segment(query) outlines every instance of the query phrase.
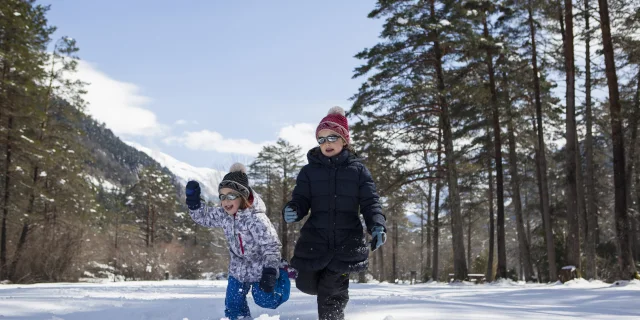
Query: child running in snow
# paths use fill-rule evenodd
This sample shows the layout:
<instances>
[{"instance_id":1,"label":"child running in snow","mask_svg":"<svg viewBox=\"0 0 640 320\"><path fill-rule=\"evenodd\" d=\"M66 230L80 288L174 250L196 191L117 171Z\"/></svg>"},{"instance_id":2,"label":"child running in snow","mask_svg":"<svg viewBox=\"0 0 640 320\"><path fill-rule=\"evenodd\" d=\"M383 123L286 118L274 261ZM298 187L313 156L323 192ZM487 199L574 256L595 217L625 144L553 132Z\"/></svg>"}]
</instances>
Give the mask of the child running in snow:
<instances>
[{"instance_id":1,"label":"child running in snow","mask_svg":"<svg viewBox=\"0 0 640 320\"><path fill-rule=\"evenodd\" d=\"M201 190L197 181L188 181L186 188L186 203L195 222L206 227L222 227L228 243L230 257L229 274L225 302L225 316L231 320L242 319L251 319L250 310L247 303L247 293L251 290L254 301L257 305L264 308L275 309L289 299L290 283L287 271L281 268L281 244L273 226L265 214L266 208L259 196L250 188L245 166L236 162L224 177L219 186L220 207L210 207L202 202L200 196Z\"/></svg>"},{"instance_id":2,"label":"child running in snow","mask_svg":"<svg viewBox=\"0 0 640 320\"><path fill-rule=\"evenodd\" d=\"M348 124L343 108L333 107L317 126L316 137L319 146L312 149L307 154L308 164L303 167L298 175L291 201L285 205L282 212L285 222L290 223L301 220L311 211L310 217L301 229L290 265L299 271L295 286L302 292L317 296L318 314L320 320L333 320L344 319L344 310L348 301L349 273L367 270L368 264L369 246L366 242L359 213L363 215L367 230L372 235L371 250L379 248L386 240L385 217L382 213L376 188L369 171L357 156L350 145L350 138Z\"/></svg>"}]
</instances>

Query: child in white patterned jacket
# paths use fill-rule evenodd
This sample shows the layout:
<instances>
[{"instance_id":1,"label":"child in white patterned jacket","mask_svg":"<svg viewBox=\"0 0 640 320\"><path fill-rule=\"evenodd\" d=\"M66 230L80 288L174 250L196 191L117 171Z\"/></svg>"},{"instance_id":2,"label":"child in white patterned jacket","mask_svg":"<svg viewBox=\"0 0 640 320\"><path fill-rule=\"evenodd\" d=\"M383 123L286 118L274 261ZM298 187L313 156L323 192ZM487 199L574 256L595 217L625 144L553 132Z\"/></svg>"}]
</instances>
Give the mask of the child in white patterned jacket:
<instances>
[{"instance_id":1,"label":"child in white patterned jacket","mask_svg":"<svg viewBox=\"0 0 640 320\"><path fill-rule=\"evenodd\" d=\"M275 309L289 299L290 283L287 271L280 268L281 262L281 244L273 226L265 214L266 208L259 196L250 188L245 166L236 162L231 168L229 172L223 179L219 186L219 195L221 202L221 206L217 207L208 206L200 200L200 185L195 181L188 181L186 188L186 202L192 218L196 223L208 227L222 227L228 243L230 256L229 275L225 301L225 316L231 320L250 318L250 311L247 302L246 296L250 289L256 304L264 308Z\"/></svg>"}]
</instances>

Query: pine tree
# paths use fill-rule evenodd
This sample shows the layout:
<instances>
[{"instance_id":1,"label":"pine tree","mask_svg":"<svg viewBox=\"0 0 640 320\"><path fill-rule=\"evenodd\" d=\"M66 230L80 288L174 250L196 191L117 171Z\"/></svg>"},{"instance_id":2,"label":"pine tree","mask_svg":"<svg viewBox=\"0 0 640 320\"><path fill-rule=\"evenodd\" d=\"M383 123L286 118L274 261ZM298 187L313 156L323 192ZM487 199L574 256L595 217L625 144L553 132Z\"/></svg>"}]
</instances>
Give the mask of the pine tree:
<instances>
[{"instance_id":1,"label":"pine tree","mask_svg":"<svg viewBox=\"0 0 640 320\"><path fill-rule=\"evenodd\" d=\"M553 228L550 211L549 190L545 142L544 141L544 135L542 111L542 97L540 82L540 74L538 68L537 38L536 40L537 30L536 23L534 20L534 0L528 0L527 6L528 20L531 48L531 57L533 84L533 93L535 100L535 116L537 138L536 157L537 172L543 225L545 232L545 240L547 251L547 258L549 266L549 277L550 281L555 281L557 277L556 257L553 234Z\"/></svg>"},{"instance_id":2,"label":"pine tree","mask_svg":"<svg viewBox=\"0 0 640 320\"><path fill-rule=\"evenodd\" d=\"M138 176L139 181L126 191L127 205L135 216L135 220L139 227L141 237L146 248L152 248L158 238L171 239L172 235L168 228L171 223L171 215L173 214L177 201L174 187L171 181L171 177L158 168L149 167L141 169Z\"/></svg>"},{"instance_id":3,"label":"pine tree","mask_svg":"<svg viewBox=\"0 0 640 320\"><path fill-rule=\"evenodd\" d=\"M22 176L23 169L17 165L33 146L33 141L21 134L22 130L34 125L31 115L36 112L36 101L33 93L39 89L38 85L43 78L43 71L42 67L47 57L45 50L53 29L47 25L45 15L49 8L41 5L35 5L35 1L27 0L23 1L4 1L0 6L0 10L6 13L0 20L0 121L3 136L0 141L4 152L2 199L2 226L0 242L0 279L7 279L9 272L7 257L8 230L7 225L11 212L15 213L20 205L17 185L27 179Z\"/></svg>"},{"instance_id":4,"label":"pine tree","mask_svg":"<svg viewBox=\"0 0 640 320\"><path fill-rule=\"evenodd\" d=\"M456 158L453 147L452 113L445 76L446 59L457 52L451 48L461 44L455 41L457 35L469 29L467 24L459 24L453 29L449 20L457 19L462 13L462 8L454 1L438 1L438 6L433 0L425 4L421 1L379 1L375 10L368 14L370 18L388 18L381 36L387 40L355 56L368 62L355 70L355 77L360 77L372 72L368 82L363 84L355 98L352 113L373 118L380 112L384 111L384 115L391 118L387 123L396 124L400 127L392 131L408 126L414 130L422 125L432 129L423 131L422 137L430 136L431 141L435 140L435 129L437 121L428 121L428 115L436 113L441 116L445 158L445 163L452 222L455 278L461 280L466 279L467 269L465 256L463 223L460 204ZM425 167L414 171L423 176L429 175ZM375 106L376 112L366 111ZM377 105L382 100L386 103Z\"/></svg>"},{"instance_id":5,"label":"pine tree","mask_svg":"<svg viewBox=\"0 0 640 320\"><path fill-rule=\"evenodd\" d=\"M505 230L504 185L502 153L502 144L500 118L499 103L496 81L496 76L494 64L494 54L501 49L501 45L496 45L492 35L489 30L488 17L493 15L498 9L491 1L467 1L464 7L469 11L474 10L480 13L480 20L482 32L481 44L479 48L483 51L484 59L487 69L488 84L490 92L491 120L493 129L494 141L493 141L496 169L497 221L498 263L497 278L507 278L506 252L505 239Z\"/></svg>"},{"instance_id":6,"label":"pine tree","mask_svg":"<svg viewBox=\"0 0 640 320\"><path fill-rule=\"evenodd\" d=\"M515 132L516 113L514 104L512 102L509 87L511 83L508 78L507 71L502 72L504 102L507 112L508 141L509 147L509 167L511 179L512 199L514 205L514 209L516 217L516 225L518 240L520 257L523 267L524 278L527 282L533 280L534 273L531 260L530 247L530 243L525 231L521 195L521 181L518 166L518 159Z\"/></svg>"},{"instance_id":7,"label":"pine tree","mask_svg":"<svg viewBox=\"0 0 640 320\"><path fill-rule=\"evenodd\" d=\"M593 126L593 114L592 110L593 104L592 100L591 53L591 35L592 31L590 26L591 18L591 9L589 0L584 0L584 23L585 31L584 35L585 47L585 110L586 132L585 140L586 164L586 185L587 191L586 198L587 202L586 206L587 212L587 230L585 242L585 258L586 265L585 270L585 274L588 279L595 279L597 276L596 261L596 235L598 231L597 222L597 208L595 199L596 195L594 177L595 171L594 167Z\"/></svg>"},{"instance_id":8,"label":"pine tree","mask_svg":"<svg viewBox=\"0 0 640 320\"><path fill-rule=\"evenodd\" d=\"M280 210L290 199L291 194L295 185L296 177L302 166L302 151L300 147L292 145L283 139L279 139L274 145L268 145L263 148L254 162L250 165L252 177L261 177L262 179L253 182L262 190L267 190L267 201L271 202L277 209L271 208L269 212L274 212L272 218L278 221L279 229L282 245L282 255L286 258L290 257L293 250L289 236L290 232L288 226L282 219L280 214ZM277 212L277 219L275 216Z\"/></svg>"},{"instance_id":9,"label":"pine tree","mask_svg":"<svg viewBox=\"0 0 640 320\"><path fill-rule=\"evenodd\" d=\"M566 208L568 232L567 245L567 263L580 269L580 231L578 215L578 186L577 181L579 156L577 150L577 137L575 107L575 77L573 15L573 0L564 0L564 9L559 3L560 11L564 10L564 17L559 17L566 27L563 34L564 60L566 80L566 144L565 148L566 152L566 167L567 191Z\"/></svg>"},{"instance_id":10,"label":"pine tree","mask_svg":"<svg viewBox=\"0 0 640 320\"><path fill-rule=\"evenodd\" d=\"M609 14L609 6L607 0L598 0L600 17L600 23L602 34L603 50L605 58L606 74L609 91L609 100L611 119L612 140L613 146L613 162L615 193L615 221L618 244L620 252L619 260L620 274L620 279L629 279L637 274L630 246L630 224L627 209L627 198L625 174L624 137L623 138L620 98L619 91L611 32L611 26Z\"/></svg>"}]
</instances>

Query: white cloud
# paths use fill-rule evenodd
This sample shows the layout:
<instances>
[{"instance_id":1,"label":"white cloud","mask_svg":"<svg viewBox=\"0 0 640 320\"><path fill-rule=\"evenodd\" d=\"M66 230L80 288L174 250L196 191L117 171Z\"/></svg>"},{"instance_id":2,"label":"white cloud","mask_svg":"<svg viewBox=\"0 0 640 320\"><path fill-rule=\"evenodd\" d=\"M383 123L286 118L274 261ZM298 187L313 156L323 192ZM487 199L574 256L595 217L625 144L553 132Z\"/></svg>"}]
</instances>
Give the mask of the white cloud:
<instances>
[{"instance_id":1,"label":"white cloud","mask_svg":"<svg viewBox=\"0 0 640 320\"><path fill-rule=\"evenodd\" d=\"M259 142L255 142L245 139L235 139L225 137L218 132L205 130L199 131L189 131L185 132L180 136L175 136L164 138L163 143L170 145L181 145L191 150L212 151L252 156L253 157L257 156L264 146L275 143L275 139ZM279 130L278 137L288 141L292 144L300 146L305 154L307 150L317 145L315 141L315 126L308 123L300 123L283 127Z\"/></svg>"},{"instance_id":2,"label":"white cloud","mask_svg":"<svg viewBox=\"0 0 640 320\"><path fill-rule=\"evenodd\" d=\"M269 143L255 143L246 139L232 139L224 138L220 133L207 130L203 130L195 132L186 132L180 137L169 137L162 140L167 144L179 144L183 145L189 149L193 150L214 151L222 153L232 153L256 156L263 146Z\"/></svg>"},{"instance_id":3,"label":"white cloud","mask_svg":"<svg viewBox=\"0 0 640 320\"><path fill-rule=\"evenodd\" d=\"M177 126L191 125L189 124L196 125L198 124L198 122L194 120L190 121L182 119L179 119L173 124Z\"/></svg>"},{"instance_id":4,"label":"white cloud","mask_svg":"<svg viewBox=\"0 0 640 320\"><path fill-rule=\"evenodd\" d=\"M315 135L316 125L308 123L300 123L291 125L281 128L278 137L283 139L291 143L291 144L300 146L305 154L310 149L317 146Z\"/></svg>"},{"instance_id":5,"label":"white cloud","mask_svg":"<svg viewBox=\"0 0 640 320\"><path fill-rule=\"evenodd\" d=\"M73 77L89 83L86 87L88 92L84 98L89 103L85 111L97 120L106 124L116 135L133 136L157 136L167 132L168 127L158 122L155 114L144 107L151 102L150 98L140 94L140 88L134 84L113 79L101 71L93 64L80 60L78 66L78 73Z\"/></svg>"}]
</instances>

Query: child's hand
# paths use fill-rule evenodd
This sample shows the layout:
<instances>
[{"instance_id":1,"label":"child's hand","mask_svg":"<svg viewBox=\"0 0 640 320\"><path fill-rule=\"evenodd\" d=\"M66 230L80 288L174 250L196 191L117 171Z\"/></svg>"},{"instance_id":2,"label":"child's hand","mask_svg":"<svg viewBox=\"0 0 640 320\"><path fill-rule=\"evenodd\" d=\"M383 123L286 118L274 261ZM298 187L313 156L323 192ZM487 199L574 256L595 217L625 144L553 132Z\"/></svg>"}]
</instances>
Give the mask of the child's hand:
<instances>
[{"instance_id":1,"label":"child's hand","mask_svg":"<svg viewBox=\"0 0 640 320\"><path fill-rule=\"evenodd\" d=\"M277 269L273 268L263 268L262 275L259 285L260 290L261 290L266 293L271 293L274 291L278 275L278 273Z\"/></svg>"},{"instance_id":2,"label":"child's hand","mask_svg":"<svg viewBox=\"0 0 640 320\"><path fill-rule=\"evenodd\" d=\"M291 204L284 207L283 213L285 222L290 223L295 222L298 218L297 208L292 208Z\"/></svg>"},{"instance_id":3,"label":"child's hand","mask_svg":"<svg viewBox=\"0 0 640 320\"><path fill-rule=\"evenodd\" d=\"M384 227L380 226L376 226L372 228L372 233L371 250L374 251L383 245L386 241L386 232L384 231Z\"/></svg>"},{"instance_id":4,"label":"child's hand","mask_svg":"<svg viewBox=\"0 0 640 320\"><path fill-rule=\"evenodd\" d=\"M186 186L185 195L186 193L186 204L190 210L196 210L200 208L201 204L200 196L201 190L198 182L194 181L189 181Z\"/></svg>"}]
</instances>

